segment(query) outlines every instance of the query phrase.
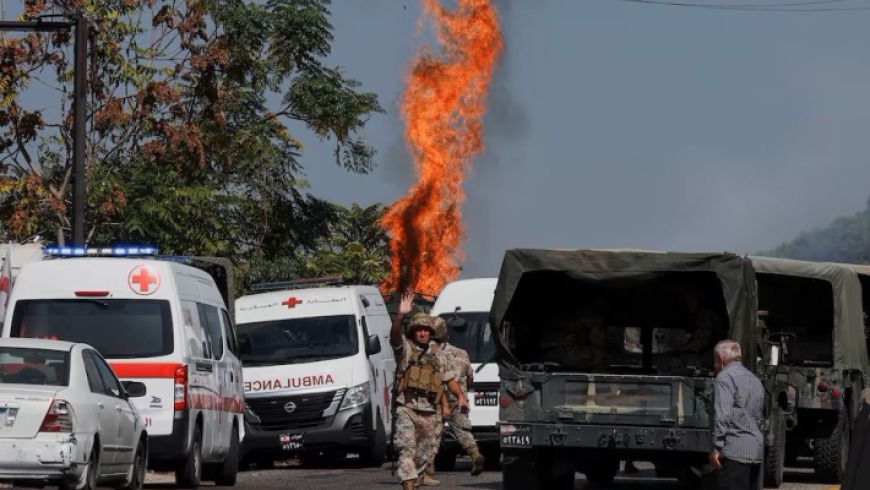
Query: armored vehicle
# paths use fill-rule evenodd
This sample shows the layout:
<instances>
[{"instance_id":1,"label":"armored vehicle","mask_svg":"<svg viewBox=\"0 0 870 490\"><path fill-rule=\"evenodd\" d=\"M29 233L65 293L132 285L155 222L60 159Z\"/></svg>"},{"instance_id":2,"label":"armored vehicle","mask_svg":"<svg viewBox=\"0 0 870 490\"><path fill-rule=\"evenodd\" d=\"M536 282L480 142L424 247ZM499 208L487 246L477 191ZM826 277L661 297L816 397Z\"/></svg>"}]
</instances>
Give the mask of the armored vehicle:
<instances>
[{"instance_id":1,"label":"armored vehicle","mask_svg":"<svg viewBox=\"0 0 870 490\"><path fill-rule=\"evenodd\" d=\"M842 479L848 455L853 424L868 368L868 358L864 332L861 284L855 271L846 265L761 257L749 257L756 272L758 303L762 324L759 329L765 348L760 351L759 373L768 391L767 408L769 425L767 433L764 470L766 487L778 487L782 482L783 466L802 456L811 456L816 477L823 482L839 483Z\"/></svg>"},{"instance_id":2,"label":"armored vehicle","mask_svg":"<svg viewBox=\"0 0 870 490\"><path fill-rule=\"evenodd\" d=\"M630 251L515 249L505 253L491 312L491 325L498 326L498 358L500 373L500 441L504 456L502 466L505 489L572 489L576 471L583 473L591 484L608 485L619 471L621 460L651 461L660 476L680 478L687 488L698 489L712 446L710 419L714 375L712 350L716 342L729 337L741 344L745 364L755 370L756 291L752 265L745 257L727 253L707 254Z\"/></svg>"}]
</instances>

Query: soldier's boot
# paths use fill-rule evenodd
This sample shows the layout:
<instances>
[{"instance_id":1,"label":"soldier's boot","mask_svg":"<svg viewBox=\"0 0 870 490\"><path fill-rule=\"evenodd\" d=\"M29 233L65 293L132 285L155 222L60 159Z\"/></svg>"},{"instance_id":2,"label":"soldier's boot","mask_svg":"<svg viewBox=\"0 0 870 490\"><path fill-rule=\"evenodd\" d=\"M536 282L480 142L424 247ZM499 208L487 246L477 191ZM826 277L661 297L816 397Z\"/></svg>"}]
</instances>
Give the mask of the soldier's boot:
<instances>
[{"instance_id":1,"label":"soldier's boot","mask_svg":"<svg viewBox=\"0 0 870 490\"><path fill-rule=\"evenodd\" d=\"M441 482L427 473L422 476L420 483L421 486L439 486Z\"/></svg>"},{"instance_id":2,"label":"soldier's boot","mask_svg":"<svg viewBox=\"0 0 870 490\"><path fill-rule=\"evenodd\" d=\"M483 469L484 471L485 461L484 457L479 451L476 447L470 452L471 463L472 463L470 472L472 476L476 476L482 473Z\"/></svg>"},{"instance_id":3,"label":"soldier's boot","mask_svg":"<svg viewBox=\"0 0 870 490\"><path fill-rule=\"evenodd\" d=\"M405 480L401 482L402 488L402 490L414 490L415 488L415 480L413 479L408 479L410 480Z\"/></svg>"}]
</instances>

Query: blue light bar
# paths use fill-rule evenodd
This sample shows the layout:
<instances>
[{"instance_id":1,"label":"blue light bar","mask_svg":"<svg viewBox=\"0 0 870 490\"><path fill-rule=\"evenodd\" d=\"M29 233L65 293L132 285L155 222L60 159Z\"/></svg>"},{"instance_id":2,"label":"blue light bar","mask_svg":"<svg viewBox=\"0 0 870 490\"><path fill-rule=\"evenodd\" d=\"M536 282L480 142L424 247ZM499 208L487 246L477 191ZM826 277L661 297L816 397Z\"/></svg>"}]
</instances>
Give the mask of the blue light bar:
<instances>
[{"instance_id":1,"label":"blue light bar","mask_svg":"<svg viewBox=\"0 0 870 490\"><path fill-rule=\"evenodd\" d=\"M156 256L158 251L156 247L148 245L123 245L125 246L102 247L89 248L85 247L51 246L44 247L43 252L46 256L65 257L82 257L86 256L91 257L122 257L145 256Z\"/></svg>"}]
</instances>

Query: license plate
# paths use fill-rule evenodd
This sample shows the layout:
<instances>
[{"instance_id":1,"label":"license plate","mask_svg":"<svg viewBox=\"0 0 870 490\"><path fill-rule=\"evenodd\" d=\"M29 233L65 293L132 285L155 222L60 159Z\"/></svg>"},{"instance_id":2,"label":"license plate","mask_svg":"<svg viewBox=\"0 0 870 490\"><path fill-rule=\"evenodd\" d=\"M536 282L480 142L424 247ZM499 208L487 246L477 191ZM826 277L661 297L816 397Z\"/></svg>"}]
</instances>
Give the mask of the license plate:
<instances>
[{"instance_id":1,"label":"license plate","mask_svg":"<svg viewBox=\"0 0 870 490\"><path fill-rule=\"evenodd\" d=\"M501 442L503 446L518 446L523 447L531 445L530 435L507 435L503 436Z\"/></svg>"},{"instance_id":2,"label":"license plate","mask_svg":"<svg viewBox=\"0 0 870 490\"><path fill-rule=\"evenodd\" d=\"M301 450L304 444L303 441L303 434L299 433L282 433L279 437L279 441L283 450L286 451L292 451Z\"/></svg>"},{"instance_id":3,"label":"license plate","mask_svg":"<svg viewBox=\"0 0 870 490\"><path fill-rule=\"evenodd\" d=\"M496 391L494 392L475 392L474 399L474 404L477 406L498 406L498 392Z\"/></svg>"}]
</instances>

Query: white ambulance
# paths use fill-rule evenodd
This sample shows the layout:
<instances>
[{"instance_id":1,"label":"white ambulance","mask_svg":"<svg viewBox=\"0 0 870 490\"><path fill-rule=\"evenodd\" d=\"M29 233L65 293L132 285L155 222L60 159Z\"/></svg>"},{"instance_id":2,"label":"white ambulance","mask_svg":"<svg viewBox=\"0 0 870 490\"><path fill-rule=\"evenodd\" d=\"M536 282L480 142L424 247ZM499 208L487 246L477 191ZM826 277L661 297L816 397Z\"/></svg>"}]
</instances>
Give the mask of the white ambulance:
<instances>
[{"instance_id":1,"label":"white ambulance","mask_svg":"<svg viewBox=\"0 0 870 490\"><path fill-rule=\"evenodd\" d=\"M495 356L495 337L489 323L489 315L498 278L476 278L449 282L437 297L430 314L444 318L447 322L451 344L467 351L474 371L473 383L469 388L468 396L470 407L469 417L472 424L472 432L479 447L489 465L497 465L500 455L497 421L499 414L498 398L500 381ZM442 444L436 459L436 468L445 470L452 469L455 465L457 454L462 450L451 431L445 429L442 439Z\"/></svg>"},{"instance_id":2,"label":"white ambulance","mask_svg":"<svg viewBox=\"0 0 870 490\"><path fill-rule=\"evenodd\" d=\"M157 259L155 249L147 247L122 247L99 249L45 247L46 256L63 256L23 265L10 296L3 331L3 337L49 338L90 344L104 356L121 379L140 381L147 386L147 394L134 402L144 420L149 437L149 466L158 470L175 471L179 485L196 488L201 479L211 479L222 485L235 484L241 442L244 436L242 374L233 327L222 295L211 274L180 261L192 262L191 258Z\"/></svg>"},{"instance_id":3,"label":"white ambulance","mask_svg":"<svg viewBox=\"0 0 870 490\"><path fill-rule=\"evenodd\" d=\"M394 378L395 362L389 343L391 321L380 292L373 286L321 286L311 288L279 290L240 297L236 302L236 317L240 349L245 378L246 425L245 462L268 466L283 456L295 455L307 459L344 456L350 453L359 454L362 464L378 467L383 463L391 430L390 396ZM300 287L300 281L281 283L277 287Z\"/></svg>"}]
</instances>

